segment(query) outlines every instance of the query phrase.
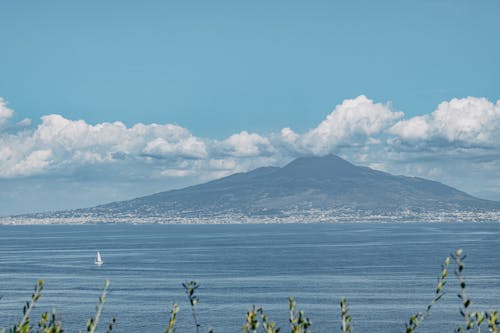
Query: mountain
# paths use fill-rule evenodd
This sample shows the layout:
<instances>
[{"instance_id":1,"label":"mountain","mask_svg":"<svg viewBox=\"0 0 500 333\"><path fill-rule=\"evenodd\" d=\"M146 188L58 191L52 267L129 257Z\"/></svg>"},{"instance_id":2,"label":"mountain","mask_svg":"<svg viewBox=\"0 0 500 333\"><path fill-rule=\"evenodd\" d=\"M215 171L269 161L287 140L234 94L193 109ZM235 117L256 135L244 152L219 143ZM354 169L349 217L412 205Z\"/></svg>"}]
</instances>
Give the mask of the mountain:
<instances>
[{"instance_id":1,"label":"mountain","mask_svg":"<svg viewBox=\"0 0 500 333\"><path fill-rule=\"evenodd\" d=\"M91 208L51 213L30 215L29 218L70 219L77 221L96 221L203 222L271 221L282 222L314 221L413 220L500 220L500 203L476 198L454 188L438 182L415 177L398 176L366 167L357 166L335 155L329 155L322 157L301 157L282 167L262 167L249 172L236 174L199 185L159 193L126 201L112 203Z\"/></svg>"}]
</instances>

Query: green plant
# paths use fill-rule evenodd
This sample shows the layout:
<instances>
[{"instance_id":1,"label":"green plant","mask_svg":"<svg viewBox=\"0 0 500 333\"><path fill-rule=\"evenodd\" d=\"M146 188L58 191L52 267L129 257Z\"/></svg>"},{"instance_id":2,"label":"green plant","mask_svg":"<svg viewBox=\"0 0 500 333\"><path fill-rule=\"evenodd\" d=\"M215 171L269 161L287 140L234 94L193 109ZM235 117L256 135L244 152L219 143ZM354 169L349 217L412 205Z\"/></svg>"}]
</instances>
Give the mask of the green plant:
<instances>
[{"instance_id":1,"label":"green plant","mask_svg":"<svg viewBox=\"0 0 500 333\"><path fill-rule=\"evenodd\" d=\"M172 306L172 310L170 312L170 317L168 325L166 330L165 333L175 333L175 327L177 320L177 313L178 313L180 309L178 305L174 303Z\"/></svg>"},{"instance_id":2,"label":"green plant","mask_svg":"<svg viewBox=\"0 0 500 333\"><path fill-rule=\"evenodd\" d=\"M405 325L406 329L406 333L413 333L424 319L428 316L432 308L435 304L438 301L445 295L443 287L447 284L448 268L450 261L450 257L447 257L441 267L441 273L438 278L438 282L436 288L433 299L431 301L427 306L426 310L424 312L420 312L410 317L409 321Z\"/></svg>"},{"instance_id":3,"label":"green plant","mask_svg":"<svg viewBox=\"0 0 500 333\"><path fill-rule=\"evenodd\" d=\"M46 312L41 315L41 319L38 324L39 330L39 332L48 333L59 333L63 332L61 322L56 319L56 315L55 311L53 311L49 318L48 312Z\"/></svg>"},{"instance_id":4,"label":"green plant","mask_svg":"<svg viewBox=\"0 0 500 333\"><path fill-rule=\"evenodd\" d=\"M481 326L486 318L488 327L490 333L498 333L498 326L499 324L497 311L474 311L470 312L469 308L471 307L472 301L467 295L466 290L466 284L464 274L464 261L466 256L460 248L451 255L456 264L455 274L458 280L460 289L458 296L461 301L460 314L464 321L464 325L459 325L455 331L457 333L461 333L470 332L475 326L477 333L481 333Z\"/></svg>"},{"instance_id":5,"label":"green plant","mask_svg":"<svg viewBox=\"0 0 500 333\"><path fill-rule=\"evenodd\" d=\"M43 288L43 280L38 280L35 286L34 292L31 297L30 301L23 307L23 316L20 322L16 324L6 332L10 333L35 333L34 327L31 324L31 320L30 315L41 295ZM61 322L57 320L56 312L52 311L51 315L47 312L42 313L39 321L38 322L36 333L60 333L64 332ZM95 333L103 307L109 285L109 281L106 280L103 291L99 299L99 303L96 308L96 313L94 317L90 318L87 324L87 332L91 333ZM112 331L116 320L114 317L108 326L107 332L112 333ZM5 333L5 329L0 329L0 333Z\"/></svg>"},{"instance_id":6,"label":"green plant","mask_svg":"<svg viewBox=\"0 0 500 333\"><path fill-rule=\"evenodd\" d=\"M108 326L107 333L112 333L114 326L115 322L116 324L116 319L114 316Z\"/></svg>"},{"instance_id":7,"label":"green plant","mask_svg":"<svg viewBox=\"0 0 500 333\"><path fill-rule=\"evenodd\" d=\"M351 324L352 318L349 314L348 311L348 307L347 302L345 298L342 298L340 302L341 312L341 319L342 323L341 330L342 328L342 333L345 333L352 332L352 328Z\"/></svg>"},{"instance_id":8,"label":"green plant","mask_svg":"<svg viewBox=\"0 0 500 333\"><path fill-rule=\"evenodd\" d=\"M258 312L259 312L261 318L262 326L264 330L265 333L279 333L281 329L280 327L277 327L275 322L274 321L270 321L262 308L259 308Z\"/></svg>"},{"instance_id":9,"label":"green plant","mask_svg":"<svg viewBox=\"0 0 500 333\"><path fill-rule=\"evenodd\" d=\"M492 333L499 333L499 331L498 327L500 324L498 313L498 311L490 311L486 313L486 315L488 323L489 332Z\"/></svg>"},{"instance_id":10,"label":"green plant","mask_svg":"<svg viewBox=\"0 0 500 333\"><path fill-rule=\"evenodd\" d=\"M95 316L90 318L87 324L87 332L90 333L94 333L96 329L98 323L100 319L101 313L106 299L107 291L109 287L109 281L105 279L105 282L103 290L101 295L99 298L99 302L97 306L96 307L96 312ZM112 325L110 325L111 330L112 329ZM113 322L114 324L114 319Z\"/></svg>"},{"instance_id":11,"label":"green plant","mask_svg":"<svg viewBox=\"0 0 500 333\"><path fill-rule=\"evenodd\" d=\"M294 301L293 297L289 297L289 307L290 315L289 322L292 328L291 333L305 333L309 332L308 328L312 325L312 321L304 315L303 311L297 310L295 301Z\"/></svg>"},{"instance_id":12,"label":"green plant","mask_svg":"<svg viewBox=\"0 0 500 333\"><path fill-rule=\"evenodd\" d=\"M276 326L275 322L270 320L262 308L258 308L254 305L247 312L245 318L245 322L242 327L242 331L245 333L256 333L259 327L262 327L265 333L279 333L282 329ZM289 297L289 321L291 328L291 333L310 333L309 328L312 324L311 320L305 316L303 311L297 309L296 304L293 297Z\"/></svg>"},{"instance_id":13,"label":"green plant","mask_svg":"<svg viewBox=\"0 0 500 333\"><path fill-rule=\"evenodd\" d=\"M199 286L196 281L188 281L190 282L181 283L184 288L189 300L191 307L192 316L196 327L196 332L199 333L200 324L198 318L195 308L195 306L198 302L198 297L194 294L195 290L199 288Z\"/></svg>"},{"instance_id":14,"label":"green plant","mask_svg":"<svg viewBox=\"0 0 500 333\"><path fill-rule=\"evenodd\" d=\"M258 311L255 306L254 304L252 308L253 309L249 309L246 314L245 318L246 320L242 328L242 330L246 333L256 333L259 326Z\"/></svg>"},{"instance_id":15,"label":"green plant","mask_svg":"<svg viewBox=\"0 0 500 333\"><path fill-rule=\"evenodd\" d=\"M463 273L465 268L464 261L466 257L462 249L458 249L446 259L442 267L442 271L438 281L434 297L427 307L425 311L412 316L406 326L406 332L411 333L415 331L421 322L425 319L436 302L444 296L444 287L447 283L448 269L450 262L450 256L454 260L456 265L455 274L458 280L460 292L457 295L461 301L460 314L463 318L464 324L458 326L455 332L460 333L471 332L475 327L477 333L481 333L481 327L485 320L487 320L488 328L490 333L498 333L498 327L499 323L497 311L474 311L470 312L470 308L472 301L467 295L465 278Z\"/></svg>"},{"instance_id":16,"label":"green plant","mask_svg":"<svg viewBox=\"0 0 500 333\"><path fill-rule=\"evenodd\" d=\"M23 308L23 317L20 322L12 327L9 331L9 333L26 333L31 332L32 328L30 324L30 315L36 303L41 297L41 292L43 289L43 280L38 280L36 286L35 284L34 292L31 297L31 299Z\"/></svg>"}]
</instances>

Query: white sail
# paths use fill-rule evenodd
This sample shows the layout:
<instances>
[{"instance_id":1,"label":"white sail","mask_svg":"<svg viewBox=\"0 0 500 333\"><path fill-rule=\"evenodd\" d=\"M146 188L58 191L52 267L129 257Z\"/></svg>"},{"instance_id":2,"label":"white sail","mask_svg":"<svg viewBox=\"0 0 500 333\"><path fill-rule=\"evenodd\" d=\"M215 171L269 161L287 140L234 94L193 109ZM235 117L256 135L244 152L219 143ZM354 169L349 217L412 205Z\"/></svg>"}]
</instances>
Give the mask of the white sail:
<instances>
[{"instance_id":1,"label":"white sail","mask_svg":"<svg viewBox=\"0 0 500 333\"><path fill-rule=\"evenodd\" d=\"M103 263L102 258L99 251L98 250L96 256L95 260L95 264L98 265L102 265Z\"/></svg>"}]
</instances>

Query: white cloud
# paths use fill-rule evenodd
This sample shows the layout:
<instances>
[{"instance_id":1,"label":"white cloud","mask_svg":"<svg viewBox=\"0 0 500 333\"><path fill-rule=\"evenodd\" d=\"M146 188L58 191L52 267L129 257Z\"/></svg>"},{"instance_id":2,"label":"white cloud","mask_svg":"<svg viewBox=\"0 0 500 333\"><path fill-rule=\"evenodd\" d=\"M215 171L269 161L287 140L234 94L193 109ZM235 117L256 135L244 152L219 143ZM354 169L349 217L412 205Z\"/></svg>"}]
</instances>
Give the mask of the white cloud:
<instances>
[{"instance_id":1,"label":"white cloud","mask_svg":"<svg viewBox=\"0 0 500 333\"><path fill-rule=\"evenodd\" d=\"M9 109L6 102L3 98L0 97L0 128L12 117L14 113L13 110Z\"/></svg>"},{"instance_id":2,"label":"white cloud","mask_svg":"<svg viewBox=\"0 0 500 333\"><path fill-rule=\"evenodd\" d=\"M442 102L434 112L429 115L419 116L398 122L390 129L390 133L397 135L403 142L429 145L446 146L452 145L462 147L500 147L500 100L495 104L484 98L469 97L461 99L453 99L448 102Z\"/></svg>"},{"instance_id":3,"label":"white cloud","mask_svg":"<svg viewBox=\"0 0 500 333\"><path fill-rule=\"evenodd\" d=\"M254 133L248 133L247 131L243 131L239 133L232 135L228 138L222 142L222 144L225 150L229 155L239 157L256 157L261 155L268 154L274 152L274 149L271 145L270 141L266 138Z\"/></svg>"},{"instance_id":4,"label":"white cloud","mask_svg":"<svg viewBox=\"0 0 500 333\"><path fill-rule=\"evenodd\" d=\"M166 170L162 170L160 174L163 176L170 177L186 177L191 175L194 173L190 170L180 169L164 169Z\"/></svg>"},{"instance_id":5,"label":"white cloud","mask_svg":"<svg viewBox=\"0 0 500 333\"><path fill-rule=\"evenodd\" d=\"M295 144L300 137L299 135L289 128L287 127L281 130L281 136L284 141L291 144Z\"/></svg>"},{"instance_id":6,"label":"white cloud","mask_svg":"<svg viewBox=\"0 0 500 333\"><path fill-rule=\"evenodd\" d=\"M493 103L484 98L471 97L443 102L430 114L404 119L402 112L394 111L389 103L378 103L363 96L341 102L319 125L301 134L286 126L280 132L267 135L242 131L221 140L197 137L184 127L172 124L138 124L128 127L121 122L90 124L83 120L71 120L55 114L43 116L39 124L31 128L29 118L0 133L0 178L16 179L36 175L55 177L75 177L109 179L128 181L132 180L169 181L173 183L205 181L262 166L281 165L300 155L322 155L330 153L340 154L353 162L398 174L419 175L466 187L473 183L459 182L470 163L482 163L490 168L474 173L477 180L487 173L492 180L488 184L500 183L500 102ZM4 100L0 98L0 120L5 126L15 113L6 107Z\"/></svg>"},{"instance_id":7,"label":"white cloud","mask_svg":"<svg viewBox=\"0 0 500 333\"><path fill-rule=\"evenodd\" d=\"M32 152L13 166L12 170L14 174L25 176L30 175L41 173L48 167L51 162L52 152L49 148L44 150L36 150Z\"/></svg>"},{"instance_id":8,"label":"white cloud","mask_svg":"<svg viewBox=\"0 0 500 333\"><path fill-rule=\"evenodd\" d=\"M58 115L42 116L40 125L31 131L21 131L13 134L4 133L0 135L0 177L7 178L26 176L89 164L117 163L128 157L137 160L146 159L145 155L166 159L189 158L204 158L207 154L205 143L200 139L195 137L186 129L176 125L138 124L128 128L122 122L103 123L92 125L82 120L73 121ZM42 151L52 153L43 155Z\"/></svg>"},{"instance_id":9,"label":"white cloud","mask_svg":"<svg viewBox=\"0 0 500 333\"><path fill-rule=\"evenodd\" d=\"M16 127L20 128L27 127L31 126L32 122L32 120L28 118L26 118L22 120L17 123L16 122Z\"/></svg>"},{"instance_id":10,"label":"white cloud","mask_svg":"<svg viewBox=\"0 0 500 333\"><path fill-rule=\"evenodd\" d=\"M284 141L296 147L297 151L321 155L333 152L340 146L353 146L364 145L368 143L377 143L373 136L379 134L392 125L404 115L402 112L392 111L390 104L375 103L363 95L352 99L344 100L342 104L338 105L316 128L312 129L299 138L297 135L287 128L281 131L281 136Z\"/></svg>"},{"instance_id":11,"label":"white cloud","mask_svg":"<svg viewBox=\"0 0 500 333\"><path fill-rule=\"evenodd\" d=\"M181 140L170 142L162 138L157 138L147 143L147 144L143 151L147 155L160 158L168 158L173 156L177 156L187 158L203 158L207 156L206 146L204 142L190 135L189 136Z\"/></svg>"}]
</instances>

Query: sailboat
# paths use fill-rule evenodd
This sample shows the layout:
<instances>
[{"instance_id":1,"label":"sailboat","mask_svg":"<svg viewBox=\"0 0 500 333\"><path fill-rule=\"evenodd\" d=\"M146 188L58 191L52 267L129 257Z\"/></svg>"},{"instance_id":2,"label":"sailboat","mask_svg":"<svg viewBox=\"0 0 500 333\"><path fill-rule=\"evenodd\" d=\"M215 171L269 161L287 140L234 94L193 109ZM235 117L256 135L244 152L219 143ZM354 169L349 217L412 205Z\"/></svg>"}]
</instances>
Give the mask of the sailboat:
<instances>
[{"instance_id":1,"label":"sailboat","mask_svg":"<svg viewBox=\"0 0 500 333\"><path fill-rule=\"evenodd\" d=\"M95 259L95 265L101 266L103 263L101 255L99 251L97 251Z\"/></svg>"}]
</instances>

